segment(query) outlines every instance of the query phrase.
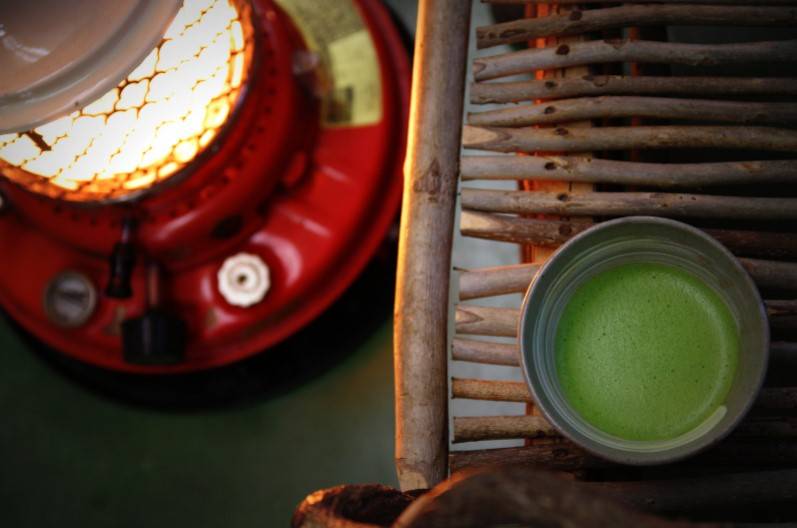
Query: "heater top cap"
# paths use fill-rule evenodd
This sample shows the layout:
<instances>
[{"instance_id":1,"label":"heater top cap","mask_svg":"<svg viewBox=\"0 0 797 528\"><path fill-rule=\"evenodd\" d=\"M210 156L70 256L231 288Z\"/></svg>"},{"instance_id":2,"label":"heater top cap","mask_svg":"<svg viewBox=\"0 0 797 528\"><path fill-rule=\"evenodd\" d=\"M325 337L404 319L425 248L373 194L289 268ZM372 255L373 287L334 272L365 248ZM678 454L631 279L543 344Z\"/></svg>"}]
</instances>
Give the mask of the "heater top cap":
<instances>
[{"instance_id":1,"label":"heater top cap","mask_svg":"<svg viewBox=\"0 0 797 528\"><path fill-rule=\"evenodd\" d=\"M0 0L0 114L0 133L24 131L88 105L118 84L156 47L181 5L182 0L25 0Z\"/></svg>"}]
</instances>

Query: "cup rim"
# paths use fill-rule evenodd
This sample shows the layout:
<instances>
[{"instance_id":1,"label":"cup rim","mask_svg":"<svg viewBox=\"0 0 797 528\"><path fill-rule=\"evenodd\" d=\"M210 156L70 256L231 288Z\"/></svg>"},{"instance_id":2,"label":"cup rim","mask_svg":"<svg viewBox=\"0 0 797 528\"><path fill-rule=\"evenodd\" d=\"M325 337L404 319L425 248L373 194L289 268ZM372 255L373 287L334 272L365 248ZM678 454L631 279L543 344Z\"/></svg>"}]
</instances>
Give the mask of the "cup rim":
<instances>
[{"instance_id":1,"label":"cup rim","mask_svg":"<svg viewBox=\"0 0 797 528\"><path fill-rule=\"evenodd\" d=\"M656 465L674 462L694 455L718 443L734 430L748 413L761 389L768 367L770 348L770 330L765 306L757 286L739 261L725 246L703 231L683 222L654 216L629 216L601 222L577 234L562 245L540 266L523 297L517 331L520 361L523 377L535 403L549 423L566 438L589 453L604 459L628 465ZM715 425L705 433L683 446L679 452L673 449L640 453L621 449L596 442L597 448L585 444L573 435L567 426L563 426L556 414L552 413L540 396L546 391L534 383L530 374L530 366L525 351L528 338L526 331L530 308L529 303L538 285L543 282L538 279L559 271L553 268L557 261L565 257L571 258L569 248L603 231L627 224L662 225L694 235L715 248L741 276L745 288L754 294L754 300L758 309L757 318L761 321L763 330L761 342L763 350L762 366L744 405L739 408L733 418L720 429Z\"/></svg>"}]
</instances>

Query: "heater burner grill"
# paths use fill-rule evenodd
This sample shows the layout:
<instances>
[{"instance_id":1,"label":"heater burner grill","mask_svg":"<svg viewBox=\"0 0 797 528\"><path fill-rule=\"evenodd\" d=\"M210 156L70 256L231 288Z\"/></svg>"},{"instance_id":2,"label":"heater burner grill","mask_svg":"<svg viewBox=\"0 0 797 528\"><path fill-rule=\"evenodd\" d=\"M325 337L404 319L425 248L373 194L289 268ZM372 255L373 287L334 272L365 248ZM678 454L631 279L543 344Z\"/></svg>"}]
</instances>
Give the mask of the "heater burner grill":
<instances>
[{"instance_id":1,"label":"heater burner grill","mask_svg":"<svg viewBox=\"0 0 797 528\"><path fill-rule=\"evenodd\" d=\"M0 135L0 172L31 191L54 198L73 201L100 201L130 198L176 175L209 146L228 120L242 95L249 71L254 45L248 3L241 2L239 7L225 0L203 0L186 3L178 12L159 45L116 87L88 106L29 131Z\"/></svg>"}]
</instances>

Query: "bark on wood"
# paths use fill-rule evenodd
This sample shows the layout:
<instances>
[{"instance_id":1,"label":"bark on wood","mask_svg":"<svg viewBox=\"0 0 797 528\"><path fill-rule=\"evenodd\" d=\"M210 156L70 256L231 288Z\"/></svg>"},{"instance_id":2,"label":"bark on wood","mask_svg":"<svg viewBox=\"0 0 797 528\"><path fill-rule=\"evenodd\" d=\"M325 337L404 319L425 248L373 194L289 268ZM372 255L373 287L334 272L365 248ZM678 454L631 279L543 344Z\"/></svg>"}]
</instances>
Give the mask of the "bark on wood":
<instances>
[{"instance_id":1,"label":"bark on wood","mask_svg":"<svg viewBox=\"0 0 797 528\"><path fill-rule=\"evenodd\" d=\"M451 387L453 398L472 399L490 401L521 402L533 402L531 395L525 383L520 381L467 379L452 378Z\"/></svg>"},{"instance_id":2,"label":"bark on wood","mask_svg":"<svg viewBox=\"0 0 797 528\"><path fill-rule=\"evenodd\" d=\"M797 220L797 198L770 198L721 196L698 194L632 192L555 193L472 189L461 189L461 201L463 209L491 212L519 214L552 214L568 216L611 216L648 215L670 217L759 220Z\"/></svg>"},{"instance_id":3,"label":"bark on wood","mask_svg":"<svg viewBox=\"0 0 797 528\"><path fill-rule=\"evenodd\" d=\"M460 230L463 235L517 243L522 243L540 246L558 246L576 234L590 227L591 222L544 220L511 217L467 211L463 211L460 217Z\"/></svg>"},{"instance_id":4,"label":"bark on wood","mask_svg":"<svg viewBox=\"0 0 797 528\"><path fill-rule=\"evenodd\" d=\"M542 417L536 416L521 415L517 416L460 417L454 417L453 422L453 442L456 443L497 439L557 437L561 436L555 428Z\"/></svg>"},{"instance_id":5,"label":"bark on wood","mask_svg":"<svg viewBox=\"0 0 797 528\"><path fill-rule=\"evenodd\" d=\"M612 463L590 454L566 440L561 442L535 444L523 447L451 452L450 465L452 473L467 468L499 465L528 465L541 468L568 471L617 467ZM790 439L776 441L771 439L729 438L698 456L690 458L690 465L723 466L732 463L740 467L784 467L797 465L797 443Z\"/></svg>"},{"instance_id":6,"label":"bark on wood","mask_svg":"<svg viewBox=\"0 0 797 528\"><path fill-rule=\"evenodd\" d=\"M596 491L574 485L572 481L542 471L523 468L491 468L457 475L420 498L403 513L393 528L451 528L511 526L545 527L630 526L641 528L707 528L714 525L680 522L661 519L644 514L617 503Z\"/></svg>"},{"instance_id":7,"label":"bark on wood","mask_svg":"<svg viewBox=\"0 0 797 528\"><path fill-rule=\"evenodd\" d=\"M558 246L576 234L590 227L592 222L543 220L513 217L468 211L463 211L459 221L462 235L492 240L544 246ZM797 259L797 238L791 233L782 233L758 231L712 229L702 229L707 233L714 237L738 256L780 259Z\"/></svg>"},{"instance_id":8,"label":"bark on wood","mask_svg":"<svg viewBox=\"0 0 797 528\"><path fill-rule=\"evenodd\" d=\"M402 217L400 233L394 326L396 431L396 466L402 490L430 487L446 477L447 429L447 355L448 289L460 145L460 133L455 124L461 122L470 10L470 3L463 4L457 0L425 0L420 2L414 67Z\"/></svg>"},{"instance_id":9,"label":"bark on wood","mask_svg":"<svg viewBox=\"0 0 797 528\"><path fill-rule=\"evenodd\" d=\"M553 128L533 128L481 127L465 126L463 132L463 144L466 148L502 152L580 152L600 150L657 149L682 148L692 149L699 148L746 149L782 152L797 152L797 130L768 127L716 126L686 126L655 126L580 128L560 126Z\"/></svg>"},{"instance_id":10,"label":"bark on wood","mask_svg":"<svg viewBox=\"0 0 797 528\"><path fill-rule=\"evenodd\" d=\"M498 343L494 342L466 339L459 337L454 337L452 344L452 360L489 364L509 366L519 366L518 348L516 344Z\"/></svg>"},{"instance_id":11,"label":"bark on wood","mask_svg":"<svg viewBox=\"0 0 797 528\"><path fill-rule=\"evenodd\" d=\"M459 300L465 300L483 297L514 293L524 292L530 283L539 266L535 264L520 264L515 265L464 271L459 273Z\"/></svg>"},{"instance_id":12,"label":"bark on wood","mask_svg":"<svg viewBox=\"0 0 797 528\"><path fill-rule=\"evenodd\" d=\"M556 15L544 17L527 18L476 28L477 48L482 49L498 45L523 42L537 38L558 35L573 35L631 26L672 25L684 26L695 25L734 26L774 26L789 27L797 23L797 10L792 8L743 5L739 6L663 5L626 5L622 6L581 11L575 10L566 15Z\"/></svg>"},{"instance_id":13,"label":"bark on wood","mask_svg":"<svg viewBox=\"0 0 797 528\"><path fill-rule=\"evenodd\" d=\"M518 127L523 126L564 123L578 120L633 117L678 120L701 120L745 124L781 124L788 125L797 122L797 103L783 102L718 101L714 100L627 96L600 96L598 97L570 99L544 103L518 106L468 114L468 124L476 126Z\"/></svg>"},{"instance_id":14,"label":"bark on wood","mask_svg":"<svg viewBox=\"0 0 797 528\"><path fill-rule=\"evenodd\" d=\"M458 304L456 308L455 321L457 332L463 334L473 334L511 337L516 336L519 310L508 308L500 308L470 305Z\"/></svg>"},{"instance_id":15,"label":"bark on wood","mask_svg":"<svg viewBox=\"0 0 797 528\"><path fill-rule=\"evenodd\" d=\"M549 180L668 187L688 186L699 187L718 185L751 184L797 182L797 160L766 160L754 161L677 164L645 163L599 159L586 159L574 156L521 156L500 155L496 156L463 156L461 160L461 177L463 181L478 180Z\"/></svg>"},{"instance_id":16,"label":"bark on wood","mask_svg":"<svg viewBox=\"0 0 797 528\"><path fill-rule=\"evenodd\" d=\"M596 40L546 48L525 50L478 58L473 63L474 79L481 81L537 70L555 69L582 65L624 62L677 64L695 66L708 66L762 62L775 63L789 63L797 61L797 40L723 44L689 44L633 40Z\"/></svg>"},{"instance_id":17,"label":"bark on wood","mask_svg":"<svg viewBox=\"0 0 797 528\"><path fill-rule=\"evenodd\" d=\"M660 77L648 76L636 77L613 75L587 75L582 77L551 80L539 80L485 83L480 82L472 83L470 87L470 99L473 104L505 103L543 99L547 100L589 96L617 95L682 96L711 95L734 96L797 95L797 79L791 78L696 77Z\"/></svg>"}]
</instances>

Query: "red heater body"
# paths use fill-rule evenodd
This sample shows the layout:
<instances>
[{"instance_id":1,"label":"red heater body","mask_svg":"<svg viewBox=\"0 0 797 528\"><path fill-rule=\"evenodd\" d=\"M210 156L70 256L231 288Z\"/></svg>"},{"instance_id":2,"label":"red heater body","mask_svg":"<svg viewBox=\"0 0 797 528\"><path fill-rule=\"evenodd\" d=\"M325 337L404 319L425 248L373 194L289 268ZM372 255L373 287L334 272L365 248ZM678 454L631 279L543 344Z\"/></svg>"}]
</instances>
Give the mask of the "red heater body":
<instances>
[{"instance_id":1,"label":"red heater body","mask_svg":"<svg viewBox=\"0 0 797 528\"><path fill-rule=\"evenodd\" d=\"M228 123L211 145L171 179L143 194L99 204L77 203L37 193L7 179L0 180L0 302L5 311L35 337L72 358L107 369L144 373L187 372L219 366L252 356L290 336L320 314L351 284L372 256L394 221L401 193L410 72L407 51L387 11L379 1L317 2L319 10L307 9L313 2L255 0L251 6L252 35L255 44L248 78ZM148 356L146 340L168 333L182 335L181 353ZM121 261L130 296L107 295L107 287ZM161 331L159 325L179 327ZM170 338L160 345L171 346Z\"/></svg>"}]
</instances>

